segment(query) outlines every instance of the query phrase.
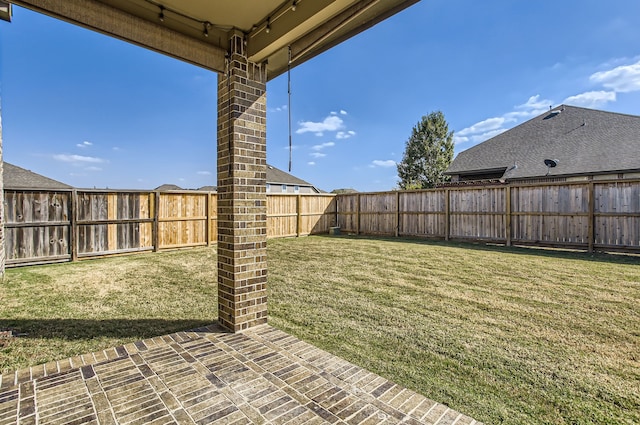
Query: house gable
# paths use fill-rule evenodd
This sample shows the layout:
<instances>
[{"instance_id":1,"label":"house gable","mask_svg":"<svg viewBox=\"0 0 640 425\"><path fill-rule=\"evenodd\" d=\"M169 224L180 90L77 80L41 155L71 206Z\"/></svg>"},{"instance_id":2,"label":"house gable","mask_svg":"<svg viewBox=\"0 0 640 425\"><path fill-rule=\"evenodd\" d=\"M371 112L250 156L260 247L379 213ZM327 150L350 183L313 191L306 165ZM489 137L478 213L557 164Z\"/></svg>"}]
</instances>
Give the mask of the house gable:
<instances>
[{"instance_id":1,"label":"house gable","mask_svg":"<svg viewBox=\"0 0 640 425\"><path fill-rule=\"evenodd\" d=\"M270 192L275 193L320 193L321 191L317 189L314 185L277 168L271 165L267 164L266 181ZM298 192L294 191L297 186Z\"/></svg>"}]
</instances>

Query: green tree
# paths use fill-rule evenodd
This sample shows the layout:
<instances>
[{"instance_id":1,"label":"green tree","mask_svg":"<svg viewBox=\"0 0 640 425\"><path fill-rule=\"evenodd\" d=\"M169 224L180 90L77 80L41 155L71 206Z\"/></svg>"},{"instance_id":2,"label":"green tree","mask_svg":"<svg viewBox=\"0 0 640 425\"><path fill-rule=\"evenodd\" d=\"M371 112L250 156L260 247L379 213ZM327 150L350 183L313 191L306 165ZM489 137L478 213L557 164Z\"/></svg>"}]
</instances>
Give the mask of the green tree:
<instances>
[{"instance_id":1,"label":"green tree","mask_svg":"<svg viewBox=\"0 0 640 425\"><path fill-rule=\"evenodd\" d=\"M400 179L399 185L401 189L419 189L434 188L438 184L449 180L449 176L443 174L453 159L454 148L453 137L453 131L449 132L448 125L442 112L436 111L422 118L412 130L411 136L406 143L405 150L402 161L397 164L398 175Z\"/></svg>"}]
</instances>

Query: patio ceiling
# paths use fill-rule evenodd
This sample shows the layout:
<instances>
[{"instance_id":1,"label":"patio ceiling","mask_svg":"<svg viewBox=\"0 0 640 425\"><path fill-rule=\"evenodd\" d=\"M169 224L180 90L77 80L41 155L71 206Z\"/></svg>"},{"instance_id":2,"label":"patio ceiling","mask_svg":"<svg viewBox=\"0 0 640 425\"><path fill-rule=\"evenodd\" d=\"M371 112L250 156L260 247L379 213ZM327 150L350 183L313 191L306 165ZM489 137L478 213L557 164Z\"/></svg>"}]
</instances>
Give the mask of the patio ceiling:
<instances>
[{"instance_id":1,"label":"patio ceiling","mask_svg":"<svg viewBox=\"0 0 640 425\"><path fill-rule=\"evenodd\" d=\"M256 63L267 62L268 80L272 79L287 70L289 45L291 49L291 66L296 66L415 3L420 0L188 0L17 0L12 3L160 52L217 72L223 72L225 68L225 56L231 34L240 32L244 35L249 60Z\"/></svg>"}]
</instances>

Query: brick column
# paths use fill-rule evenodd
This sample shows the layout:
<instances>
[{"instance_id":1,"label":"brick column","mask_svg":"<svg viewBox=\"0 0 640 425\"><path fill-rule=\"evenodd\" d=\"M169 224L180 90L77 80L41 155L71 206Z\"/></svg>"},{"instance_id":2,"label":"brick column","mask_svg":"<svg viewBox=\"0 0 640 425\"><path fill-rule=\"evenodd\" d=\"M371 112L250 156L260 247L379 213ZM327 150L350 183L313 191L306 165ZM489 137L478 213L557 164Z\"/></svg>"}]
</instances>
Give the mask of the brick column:
<instances>
[{"instance_id":1,"label":"brick column","mask_svg":"<svg viewBox=\"0 0 640 425\"><path fill-rule=\"evenodd\" d=\"M266 202L266 66L249 62L246 57L242 34L232 35L227 74L218 75L218 140L217 163L218 205L218 307L219 322L226 329L235 332L267 322Z\"/></svg>"}]
</instances>

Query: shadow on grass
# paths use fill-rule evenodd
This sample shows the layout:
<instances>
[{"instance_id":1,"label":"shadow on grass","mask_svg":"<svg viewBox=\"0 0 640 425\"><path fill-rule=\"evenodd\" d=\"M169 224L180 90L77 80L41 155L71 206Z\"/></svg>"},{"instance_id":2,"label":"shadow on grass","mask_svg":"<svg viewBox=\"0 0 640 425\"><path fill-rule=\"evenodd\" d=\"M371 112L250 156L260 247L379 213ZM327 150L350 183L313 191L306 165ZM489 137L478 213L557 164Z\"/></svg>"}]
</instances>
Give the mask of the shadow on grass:
<instances>
[{"instance_id":1,"label":"shadow on grass","mask_svg":"<svg viewBox=\"0 0 640 425\"><path fill-rule=\"evenodd\" d=\"M107 319L103 320L91 319L0 319L0 331L11 331L12 335L19 338L38 339L60 339L69 341L78 340L88 340L96 338L135 339L145 339L185 331L193 330L204 331L205 326L207 332L225 332L214 321L188 320L138 319Z\"/></svg>"},{"instance_id":2,"label":"shadow on grass","mask_svg":"<svg viewBox=\"0 0 640 425\"><path fill-rule=\"evenodd\" d=\"M318 237L327 238L336 238L370 240L378 240L397 243L413 244L435 246L450 247L468 249L479 251L500 252L512 254L527 255L552 258L557 258L620 264L640 265L640 255L636 254L622 253L609 253L599 252L589 253L585 251L576 249L529 246L508 246L500 244L488 242L476 242L450 241L411 237L386 237L382 236L346 235L335 236L325 235L318 235Z\"/></svg>"}]
</instances>

